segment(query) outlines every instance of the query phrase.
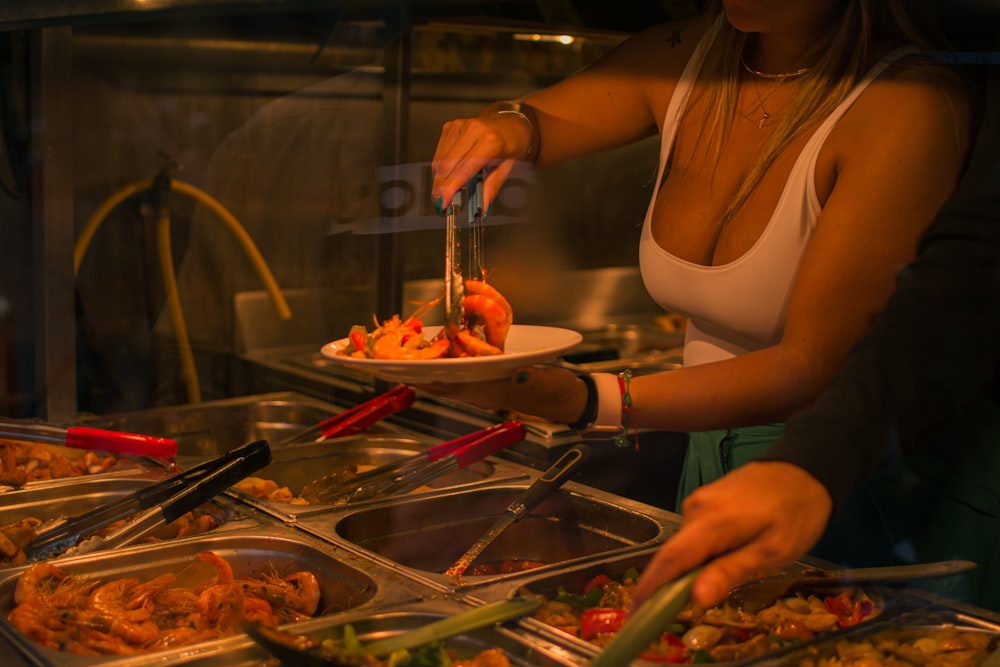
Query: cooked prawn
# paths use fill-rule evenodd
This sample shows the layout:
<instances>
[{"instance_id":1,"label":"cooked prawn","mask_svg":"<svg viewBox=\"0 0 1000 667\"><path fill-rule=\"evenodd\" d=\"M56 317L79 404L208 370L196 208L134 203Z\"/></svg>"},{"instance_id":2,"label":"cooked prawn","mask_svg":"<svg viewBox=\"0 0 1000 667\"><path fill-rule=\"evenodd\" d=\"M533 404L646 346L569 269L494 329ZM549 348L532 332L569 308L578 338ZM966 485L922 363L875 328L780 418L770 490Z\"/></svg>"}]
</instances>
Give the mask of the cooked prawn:
<instances>
[{"instance_id":1,"label":"cooked prawn","mask_svg":"<svg viewBox=\"0 0 1000 667\"><path fill-rule=\"evenodd\" d=\"M112 616L119 616L129 621L138 622L150 619L153 613L153 602L147 596L133 601L132 591L139 583L139 578L129 577L112 581L98 586L90 596L87 603L87 608L93 611L102 613Z\"/></svg>"},{"instance_id":2,"label":"cooked prawn","mask_svg":"<svg viewBox=\"0 0 1000 667\"><path fill-rule=\"evenodd\" d=\"M312 572L302 571L281 578L275 575L264 575L263 580L256 580L248 579L241 582L247 594L267 601L277 607L276 612L280 613L282 609L288 609L310 617L316 613L321 599L321 592L318 579Z\"/></svg>"},{"instance_id":3,"label":"cooked prawn","mask_svg":"<svg viewBox=\"0 0 1000 667\"><path fill-rule=\"evenodd\" d=\"M52 594L58 585L69 579L69 574L58 566L48 562L41 562L33 565L29 568L19 577L15 586L14 598L15 604L20 604L33 598Z\"/></svg>"}]
</instances>

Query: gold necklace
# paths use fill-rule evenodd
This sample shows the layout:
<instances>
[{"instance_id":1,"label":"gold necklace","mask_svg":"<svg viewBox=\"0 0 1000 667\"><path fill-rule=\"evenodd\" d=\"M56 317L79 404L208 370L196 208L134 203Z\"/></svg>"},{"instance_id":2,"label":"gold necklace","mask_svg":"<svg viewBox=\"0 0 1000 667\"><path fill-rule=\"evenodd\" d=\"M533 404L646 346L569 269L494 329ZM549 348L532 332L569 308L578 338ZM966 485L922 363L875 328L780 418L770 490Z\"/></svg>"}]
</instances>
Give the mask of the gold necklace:
<instances>
[{"instance_id":1,"label":"gold necklace","mask_svg":"<svg viewBox=\"0 0 1000 667\"><path fill-rule=\"evenodd\" d=\"M767 73L751 68L746 62L742 54L739 59L741 64L746 71L755 77L766 79L785 79L800 76L808 72L811 67L804 67L794 71L781 73Z\"/></svg>"},{"instance_id":2,"label":"gold necklace","mask_svg":"<svg viewBox=\"0 0 1000 667\"><path fill-rule=\"evenodd\" d=\"M757 109L761 109L762 115L756 123L758 130L767 125L771 118L771 116L764 106L765 102L781 85L780 81L765 95L761 95L758 84L757 79L752 79L754 89L758 102L750 111L744 114L744 118L754 123L750 117Z\"/></svg>"}]
</instances>

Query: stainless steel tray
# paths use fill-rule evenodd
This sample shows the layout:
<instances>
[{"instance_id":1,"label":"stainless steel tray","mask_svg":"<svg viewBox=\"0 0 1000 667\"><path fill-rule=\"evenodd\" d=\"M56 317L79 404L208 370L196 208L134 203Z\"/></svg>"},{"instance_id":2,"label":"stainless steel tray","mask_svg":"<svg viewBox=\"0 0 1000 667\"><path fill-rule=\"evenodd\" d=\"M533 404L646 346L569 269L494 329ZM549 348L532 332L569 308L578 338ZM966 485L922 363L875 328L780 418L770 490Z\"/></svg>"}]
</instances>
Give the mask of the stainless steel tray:
<instances>
[{"instance_id":1,"label":"stainless steel tray","mask_svg":"<svg viewBox=\"0 0 1000 667\"><path fill-rule=\"evenodd\" d=\"M552 571L580 561L613 555L662 542L679 527L677 515L571 482L541 503L534 511L509 528L477 559L480 563L507 560L531 560L549 563L535 570L456 578L444 575L443 571L483 534L514 499L530 484L530 479L522 483L500 483L473 489L454 489L415 495L390 501L298 516L298 527L346 549L353 550L432 587L449 592L460 592L499 582L518 580L528 572Z\"/></svg>"},{"instance_id":2,"label":"stainless steel tray","mask_svg":"<svg viewBox=\"0 0 1000 667\"><path fill-rule=\"evenodd\" d=\"M992 654L1000 650L1000 623L946 608L927 608L914 610L880 622L859 626L836 636L809 643L782 655L779 663L791 666L813 667L819 660L837 657L839 645L856 646L891 638L903 642L929 638L932 634L950 627L961 633L986 634L992 639L988 648L974 664L981 664ZM776 665L778 660L765 659L758 662L763 665ZM949 660L940 664L956 665L960 663Z\"/></svg>"},{"instance_id":3,"label":"stainless steel tray","mask_svg":"<svg viewBox=\"0 0 1000 667\"><path fill-rule=\"evenodd\" d=\"M364 434L325 441L278 448L274 450L272 463L256 473L255 477L271 480L295 495L299 494L305 485L325 475L361 466L377 466L424 451L438 442L422 435L370 435ZM461 488L489 482L528 478L525 467L493 457L489 457L464 468L453 471L428 482L427 486L434 489ZM331 504L297 504L264 499L230 488L229 495L278 518L291 521L306 513L329 509Z\"/></svg>"},{"instance_id":4,"label":"stainless steel tray","mask_svg":"<svg viewBox=\"0 0 1000 667\"><path fill-rule=\"evenodd\" d=\"M177 441L179 454L206 457L217 455L248 442L264 439L274 448L283 440L347 408L292 392L278 392L191 404L100 416L83 419L80 423L89 426L172 438ZM402 431L385 420L372 426L370 433L398 433Z\"/></svg>"},{"instance_id":5,"label":"stainless steel tray","mask_svg":"<svg viewBox=\"0 0 1000 667\"><path fill-rule=\"evenodd\" d=\"M205 566L195 560L196 553L206 550L214 551L231 563L236 576L243 576L260 569L274 567L278 572L309 570L318 576L321 589L321 610L316 617L336 615L349 609L372 614L381 607L421 599L429 593L428 589L355 556L270 519L263 525L252 529L180 539L159 545L143 545L112 552L62 559L58 565L73 575L111 580L121 577L137 577L144 581L167 572L178 573L182 577L193 568ZM0 572L0 633L19 648L23 654L36 664L70 667L98 664L166 664L190 659L194 656L226 654L243 634L142 655L122 657L115 656L101 657L77 654L47 648L29 639L6 619L14 604L14 591L18 576L28 568L21 566Z\"/></svg>"},{"instance_id":6,"label":"stainless steel tray","mask_svg":"<svg viewBox=\"0 0 1000 667\"><path fill-rule=\"evenodd\" d=\"M336 616L299 623L284 628L290 632L307 635L318 640L341 640L346 626L350 625L360 640L365 643L393 636L469 609L469 605L459 600L434 599L386 607L376 613L368 614L349 612ZM551 645L542 640L512 632L504 625L460 635L444 641L445 646L457 653L459 658L466 659L487 648L501 648L513 667L564 667L581 664L581 659L560 647ZM270 657L266 650L242 640L223 655L205 656L183 663L186 667L261 666Z\"/></svg>"},{"instance_id":7,"label":"stainless steel tray","mask_svg":"<svg viewBox=\"0 0 1000 667\"><path fill-rule=\"evenodd\" d=\"M63 483L22 489L4 494L4 502L0 509L0 526L6 526L30 517L46 521L85 513L140 489L162 477L162 472L151 472L144 476L134 477L104 477L92 479L74 478ZM256 513L234 501L223 497L217 497L208 509L223 522L210 531L235 529L261 525ZM11 563L4 563L0 567L10 567Z\"/></svg>"},{"instance_id":8,"label":"stainless steel tray","mask_svg":"<svg viewBox=\"0 0 1000 667\"><path fill-rule=\"evenodd\" d=\"M581 592L586 583L598 575L607 575L614 579L620 578L632 567L641 573L658 549L654 547L580 564L554 572L531 571L518 581L503 582L471 591L470 596L482 602L492 602L519 594L544 596L552 600L560 591ZM803 643L803 646L834 640L862 628L879 627L890 620L926 607L930 604L926 599L913 595L907 590L898 590L866 585L865 591L885 606L881 614L851 629L840 630L834 635L818 636ZM590 643L531 617L518 621L522 631L591 658L599 653L599 649ZM716 663L730 666L763 663L785 664L792 646L768 656Z\"/></svg>"},{"instance_id":9,"label":"stainless steel tray","mask_svg":"<svg viewBox=\"0 0 1000 667\"><path fill-rule=\"evenodd\" d=\"M113 466L107 469L96 472L73 476L46 479L30 480L22 487L17 488L6 485L0 485L0 493L4 494L22 489L35 489L52 485L60 485L76 483L80 480L92 480L101 478L140 474L149 467L146 463L125 456L115 455L117 459ZM52 444L38 444L49 453L64 457L70 461L78 462L87 454L87 450Z\"/></svg>"}]
</instances>

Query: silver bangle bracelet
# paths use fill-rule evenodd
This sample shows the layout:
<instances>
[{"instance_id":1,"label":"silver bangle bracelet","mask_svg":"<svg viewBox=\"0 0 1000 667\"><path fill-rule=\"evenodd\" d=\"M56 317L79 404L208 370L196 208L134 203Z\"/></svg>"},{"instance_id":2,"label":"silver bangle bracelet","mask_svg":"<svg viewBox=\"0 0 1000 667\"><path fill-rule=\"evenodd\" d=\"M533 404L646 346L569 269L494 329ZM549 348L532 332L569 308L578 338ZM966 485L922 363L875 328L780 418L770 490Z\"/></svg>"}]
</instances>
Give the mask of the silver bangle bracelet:
<instances>
[{"instance_id":1,"label":"silver bangle bracelet","mask_svg":"<svg viewBox=\"0 0 1000 667\"><path fill-rule=\"evenodd\" d=\"M529 144L523 160L533 162L537 158L540 147L540 135L534 108L520 101L502 101L492 104L483 111L487 114L491 113L500 115L511 114L522 120L528 127L530 135Z\"/></svg>"}]
</instances>

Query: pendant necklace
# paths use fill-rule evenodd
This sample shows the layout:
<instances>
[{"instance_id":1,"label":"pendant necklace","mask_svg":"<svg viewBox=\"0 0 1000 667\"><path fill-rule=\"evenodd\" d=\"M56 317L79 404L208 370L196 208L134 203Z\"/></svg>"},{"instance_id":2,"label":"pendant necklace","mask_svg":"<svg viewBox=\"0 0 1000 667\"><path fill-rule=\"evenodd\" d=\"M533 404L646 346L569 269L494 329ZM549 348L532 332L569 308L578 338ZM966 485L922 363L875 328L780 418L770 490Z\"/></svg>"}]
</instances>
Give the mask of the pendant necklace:
<instances>
[{"instance_id":1,"label":"pendant necklace","mask_svg":"<svg viewBox=\"0 0 1000 667\"><path fill-rule=\"evenodd\" d=\"M744 69L750 74L758 104L748 113L744 117L751 121L750 117L758 108L763 114L756 123L758 130L767 125L771 119L771 115L764 106L765 102L780 86L785 80L805 74L811 68L805 67L790 72L780 73L767 73L759 71L750 67L741 55L740 62ZM776 80L774 87L762 96L759 89L758 78Z\"/></svg>"},{"instance_id":2,"label":"pendant necklace","mask_svg":"<svg viewBox=\"0 0 1000 667\"><path fill-rule=\"evenodd\" d=\"M773 94L780 85L780 83L775 85L766 95L762 96L760 92L757 80L753 79L753 86L758 101L757 105L744 116L748 120L754 123L750 117L753 113L759 109L762 115L756 122L757 128L760 129L767 125L771 118L771 116L764 106L765 100Z\"/></svg>"}]
</instances>

